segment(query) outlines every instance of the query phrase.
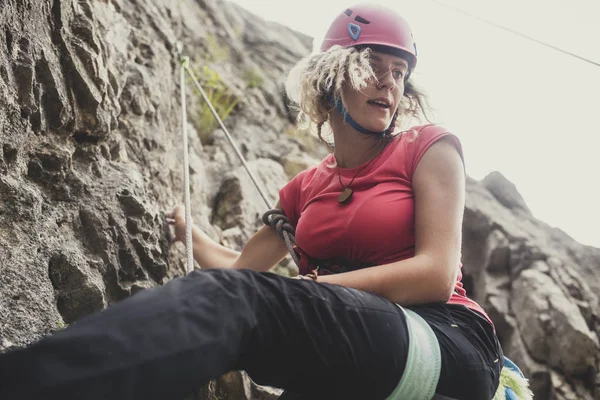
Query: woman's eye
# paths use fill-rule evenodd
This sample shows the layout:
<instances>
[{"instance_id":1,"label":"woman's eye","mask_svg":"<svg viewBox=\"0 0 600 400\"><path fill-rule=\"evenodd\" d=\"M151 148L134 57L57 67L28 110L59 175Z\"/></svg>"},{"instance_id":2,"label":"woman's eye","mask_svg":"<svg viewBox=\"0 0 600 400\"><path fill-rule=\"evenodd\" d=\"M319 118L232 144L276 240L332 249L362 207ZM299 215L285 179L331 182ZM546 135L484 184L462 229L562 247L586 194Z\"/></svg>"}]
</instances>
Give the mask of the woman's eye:
<instances>
[{"instance_id":1,"label":"woman's eye","mask_svg":"<svg viewBox=\"0 0 600 400\"><path fill-rule=\"evenodd\" d=\"M403 78L404 74L404 71L402 70L394 70L393 73L393 75L395 79L399 79Z\"/></svg>"}]
</instances>

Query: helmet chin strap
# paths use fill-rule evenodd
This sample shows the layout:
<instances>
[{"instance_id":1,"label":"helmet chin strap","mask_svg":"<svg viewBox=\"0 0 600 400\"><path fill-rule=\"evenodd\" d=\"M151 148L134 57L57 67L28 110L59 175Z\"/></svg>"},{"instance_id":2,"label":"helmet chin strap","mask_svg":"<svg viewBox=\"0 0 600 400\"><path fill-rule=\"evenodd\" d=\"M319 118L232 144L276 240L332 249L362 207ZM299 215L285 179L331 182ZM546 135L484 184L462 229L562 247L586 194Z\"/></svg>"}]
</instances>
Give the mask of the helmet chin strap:
<instances>
[{"instance_id":1,"label":"helmet chin strap","mask_svg":"<svg viewBox=\"0 0 600 400\"><path fill-rule=\"evenodd\" d=\"M373 131L365 128L360 125L355 121L352 118L340 99L335 100L333 94L331 97L331 103L335 105L336 109L343 117L346 122L356 130L363 134L370 135L378 135L383 136L390 133L394 127L397 115L397 112L395 113L390 125L385 131Z\"/></svg>"}]
</instances>

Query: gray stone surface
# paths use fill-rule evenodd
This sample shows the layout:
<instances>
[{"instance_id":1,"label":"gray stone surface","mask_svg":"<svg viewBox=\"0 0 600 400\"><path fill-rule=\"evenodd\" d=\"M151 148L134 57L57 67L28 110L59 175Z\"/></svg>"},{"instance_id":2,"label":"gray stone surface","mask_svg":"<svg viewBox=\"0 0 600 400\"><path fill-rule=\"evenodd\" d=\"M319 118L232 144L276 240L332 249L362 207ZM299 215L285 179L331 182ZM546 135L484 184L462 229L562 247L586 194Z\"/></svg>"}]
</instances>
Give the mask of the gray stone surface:
<instances>
[{"instance_id":1,"label":"gray stone surface","mask_svg":"<svg viewBox=\"0 0 600 400\"><path fill-rule=\"evenodd\" d=\"M291 129L294 113L288 106L281 86L286 72L297 59L310 52L313 40L276 24L264 21L236 6L216 0L183 0L179 1L3 0L0 15L0 351L28 343L145 288L161 284L185 272L183 246L170 244L164 223L164 212L183 202L182 146L178 44L190 58L192 70L200 74L205 67L218 74L238 102L224 121L240 149L265 186L274 203L278 189L298 171L317 162L327 152ZM469 179L464 228L464 275L468 292L491 313L507 355L519 363L530 379L537 399L600 399L599 347L600 250L577 243L563 232L533 218L514 185L495 173L480 182ZM238 250L259 225L259 216L266 209L221 129L207 129L201 117L203 101L187 80L188 128L193 219L213 238ZM275 399L278 391L253 385L244 373L233 372L199 389L202 399ZM282 263L280 273L294 273Z\"/></svg>"},{"instance_id":2,"label":"gray stone surface","mask_svg":"<svg viewBox=\"0 0 600 400\"><path fill-rule=\"evenodd\" d=\"M465 210L463 255L465 282L469 294L487 310L494 321L506 355L518 363L530 380L536 398L547 399L593 398L599 397L599 370L600 348L598 344L599 322L598 286L600 279L599 249L581 245L559 230L551 227L519 209L505 205L479 182L470 179L467 186L467 201Z\"/></svg>"}]
</instances>

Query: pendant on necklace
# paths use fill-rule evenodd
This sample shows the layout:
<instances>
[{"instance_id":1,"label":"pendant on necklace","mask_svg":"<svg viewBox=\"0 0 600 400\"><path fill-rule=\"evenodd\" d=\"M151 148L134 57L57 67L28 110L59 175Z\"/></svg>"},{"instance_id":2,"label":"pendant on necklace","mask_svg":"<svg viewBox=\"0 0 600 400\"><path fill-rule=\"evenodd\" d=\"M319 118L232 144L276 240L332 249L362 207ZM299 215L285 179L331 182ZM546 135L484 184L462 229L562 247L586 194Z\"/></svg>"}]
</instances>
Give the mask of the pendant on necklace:
<instances>
[{"instance_id":1,"label":"pendant on necklace","mask_svg":"<svg viewBox=\"0 0 600 400\"><path fill-rule=\"evenodd\" d=\"M338 198L338 202L341 204L345 203L349 201L353 194L353 190L347 187L346 187L339 196Z\"/></svg>"}]
</instances>

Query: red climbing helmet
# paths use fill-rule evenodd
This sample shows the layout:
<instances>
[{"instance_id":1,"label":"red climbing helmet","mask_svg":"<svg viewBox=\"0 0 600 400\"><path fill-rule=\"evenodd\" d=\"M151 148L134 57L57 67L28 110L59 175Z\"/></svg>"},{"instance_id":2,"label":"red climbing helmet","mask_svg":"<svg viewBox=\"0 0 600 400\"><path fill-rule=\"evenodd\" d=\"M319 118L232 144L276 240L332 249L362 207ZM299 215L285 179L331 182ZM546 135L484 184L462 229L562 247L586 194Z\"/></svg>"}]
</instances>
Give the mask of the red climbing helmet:
<instances>
[{"instance_id":1,"label":"red climbing helmet","mask_svg":"<svg viewBox=\"0 0 600 400\"><path fill-rule=\"evenodd\" d=\"M328 29L321 47L321 51L326 51L334 45L339 45L345 47L364 45L382 46L400 51L399 55L409 63L410 70L414 69L417 61L417 48L409 24L402 16L390 9L379 5L361 4L347 9L336 18Z\"/></svg>"}]
</instances>

